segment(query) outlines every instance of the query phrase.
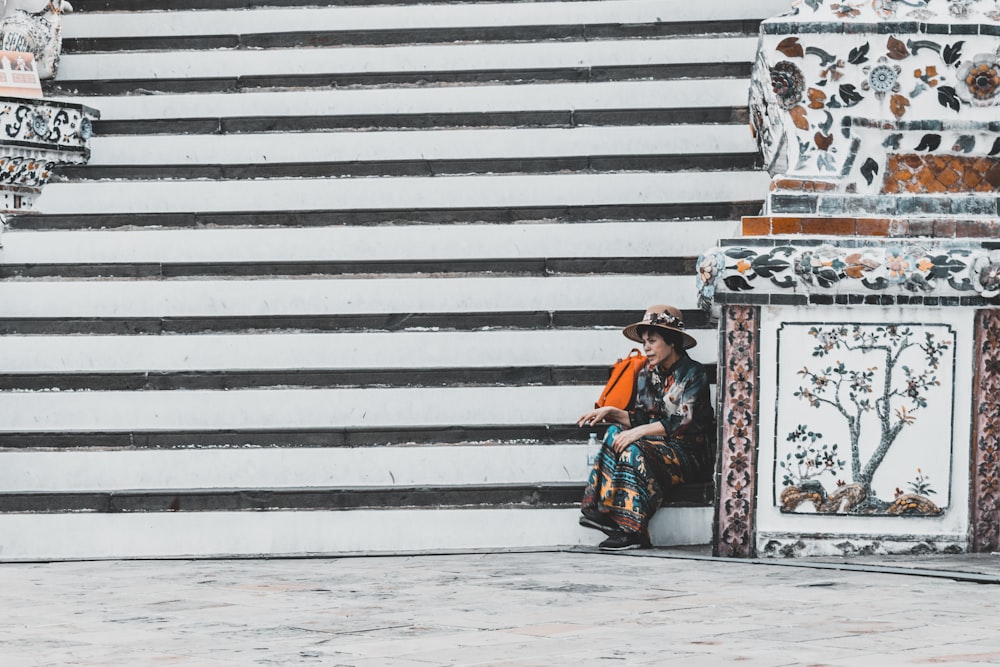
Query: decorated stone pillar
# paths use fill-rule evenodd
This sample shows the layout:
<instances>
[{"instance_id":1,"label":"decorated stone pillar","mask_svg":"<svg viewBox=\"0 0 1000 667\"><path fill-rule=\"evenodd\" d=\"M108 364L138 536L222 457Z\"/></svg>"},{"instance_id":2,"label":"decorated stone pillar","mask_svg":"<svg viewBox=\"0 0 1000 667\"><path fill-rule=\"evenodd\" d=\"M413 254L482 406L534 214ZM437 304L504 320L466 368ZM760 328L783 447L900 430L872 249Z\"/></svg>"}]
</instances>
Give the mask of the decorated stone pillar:
<instances>
[{"instance_id":1,"label":"decorated stone pillar","mask_svg":"<svg viewBox=\"0 0 1000 667\"><path fill-rule=\"evenodd\" d=\"M699 260L700 301L720 318L719 397L720 420L715 553L732 556L780 556L899 552L995 550L1000 542L1000 493L997 458L1000 429L1000 244L1000 104L1000 6L992 0L803 0L786 15L763 22L750 96L752 127L773 180L761 215L743 219L743 237L722 241Z\"/></svg>"},{"instance_id":2,"label":"decorated stone pillar","mask_svg":"<svg viewBox=\"0 0 1000 667\"><path fill-rule=\"evenodd\" d=\"M4 213L32 211L36 199L58 165L86 163L89 159L93 121L99 117L98 111L82 105L42 99L40 79L54 77L61 49L61 15L73 8L63 0L9 0L0 4L3 9L3 18L0 22L0 220Z\"/></svg>"}]
</instances>

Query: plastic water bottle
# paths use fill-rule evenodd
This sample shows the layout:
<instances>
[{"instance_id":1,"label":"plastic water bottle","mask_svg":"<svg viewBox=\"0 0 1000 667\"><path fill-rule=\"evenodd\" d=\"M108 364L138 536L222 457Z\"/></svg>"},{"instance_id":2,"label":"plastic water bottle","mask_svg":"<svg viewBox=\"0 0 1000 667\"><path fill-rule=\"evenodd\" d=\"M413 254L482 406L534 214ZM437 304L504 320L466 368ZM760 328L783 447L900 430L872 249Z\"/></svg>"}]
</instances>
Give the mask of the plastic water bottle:
<instances>
[{"instance_id":1,"label":"plastic water bottle","mask_svg":"<svg viewBox=\"0 0 1000 667\"><path fill-rule=\"evenodd\" d=\"M587 465L592 468L596 463L601 446L596 433L590 433L587 445Z\"/></svg>"}]
</instances>

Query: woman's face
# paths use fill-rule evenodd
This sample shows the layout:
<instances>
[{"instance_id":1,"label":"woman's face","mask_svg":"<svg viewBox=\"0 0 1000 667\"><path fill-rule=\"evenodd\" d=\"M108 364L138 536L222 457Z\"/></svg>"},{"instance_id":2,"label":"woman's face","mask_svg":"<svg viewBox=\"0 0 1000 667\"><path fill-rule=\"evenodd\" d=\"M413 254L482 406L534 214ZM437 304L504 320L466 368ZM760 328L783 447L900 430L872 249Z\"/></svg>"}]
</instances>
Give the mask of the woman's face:
<instances>
[{"instance_id":1,"label":"woman's face","mask_svg":"<svg viewBox=\"0 0 1000 667\"><path fill-rule=\"evenodd\" d=\"M646 331L642 335L644 349L648 362L650 366L659 366L665 368L669 367L677 358L677 354L675 348L667 343L660 333L655 331Z\"/></svg>"}]
</instances>

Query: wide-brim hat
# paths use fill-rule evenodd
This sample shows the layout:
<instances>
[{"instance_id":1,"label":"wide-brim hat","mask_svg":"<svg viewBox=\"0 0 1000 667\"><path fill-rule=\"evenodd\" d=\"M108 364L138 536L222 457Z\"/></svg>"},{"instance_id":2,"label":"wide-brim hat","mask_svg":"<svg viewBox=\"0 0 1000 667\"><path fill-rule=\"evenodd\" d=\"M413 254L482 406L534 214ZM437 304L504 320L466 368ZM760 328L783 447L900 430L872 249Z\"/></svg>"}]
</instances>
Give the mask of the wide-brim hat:
<instances>
[{"instance_id":1,"label":"wide-brim hat","mask_svg":"<svg viewBox=\"0 0 1000 667\"><path fill-rule=\"evenodd\" d=\"M681 312L672 306L662 304L650 306L646 311L642 321L626 326L623 330L623 334L631 340L641 343L642 339L638 332L639 327L650 327L674 331L682 335L684 349L688 349L693 347L698 343L691 335L686 332Z\"/></svg>"}]
</instances>

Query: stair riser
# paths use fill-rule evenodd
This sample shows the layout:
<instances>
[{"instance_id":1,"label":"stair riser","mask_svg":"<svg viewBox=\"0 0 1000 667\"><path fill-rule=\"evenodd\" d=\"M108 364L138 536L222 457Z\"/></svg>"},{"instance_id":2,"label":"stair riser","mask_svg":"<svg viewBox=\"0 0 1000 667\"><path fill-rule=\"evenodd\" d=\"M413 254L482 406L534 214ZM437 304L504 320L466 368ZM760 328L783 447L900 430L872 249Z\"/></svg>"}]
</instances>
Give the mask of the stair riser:
<instances>
[{"instance_id":1,"label":"stair riser","mask_svg":"<svg viewBox=\"0 0 1000 667\"><path fill-rule=\"evenodd\" d=\"M482 426L449 425L437 427L312 428L292 427L271 430L242 428L220 429L177 429L164 431L150 430L57 432L53 431L11 432L0 434L0 448L11 451L59 450L74 451L101 449L129 450L134 449L151 450L259 448L329 448L333 447L364 448L376 446L461 445L472 443L529 443L535 446L561 445L581 442L581 430L572 423L537 423L525 425L494 424Z\"/></svg>"},{"instance_id":2,"label":"stair riser","mask_svg":"<svg viewBox=\"0 0 1000 667\"><path fill-rule=\"evenodd\" d=\"M519 207L487 207L380 209L245 211L147 213L29 214L8 217L6 224L8 230L32 231L165 230L184 230L211 231L219 228L264 230L260 228L316 231L323 228L451 225L458 229L468 226L516 224L521 227L538 224L573 224L573 230L586 226L575 223L618 224L610 221L640 222L648 228L640 237L654 234L652 227L668 221L676 232L679 243L687 243L691 234L718 224L730 225L745 215L758 215L764 200L756 200L643 204ZM691 218L698 221L696 226L687 223ZM566 243L573 243L571 234Z\"/></svg>"},{"instance_id":3,"label":"stair riser","mask_svg":"<svg viewBox=\"0 0 1000 667\"><path fill-rule=\"evenodd\" d=\"M116 514L121 513L283 511L312 511L414 508L541 508L578 507L584 489L583 484L541 485L466 485L439 487L350 488L338 487L330 488L318 487L287 489L257 488L245 489L218 489L116 490L107 492L15 493L0 494L0 513L14 514L23 513L43 514L84 513Z\"/></svg>"},{"instance_id":4,"label":"stair riser","mask_svg":"<svg viewBox=\"0 0 1000 667\"><path fill-rule=\"evenodd\" d=\"M479 367L427 368L409 370L357 369L338 371L326 371L291 369L275 371L240 370L173 372L141 371L137 372L94 373L82 372L56 373L0 374L0 390L30 391L147 391L186 390L225 390L305 388L324 389L351 387L373 388L390 387L423 387L460 386L469 388L487 386L544 386L599 385L608 379L608 368L604 365L589 366L555 367L548 366L483 368Z\"/></svg>"},{"instance_id":5,"label":"stair riser","mask_svg":"<svg viewBox=\"0 0 1000 667\"><path fill-rule=\"evenodd\" d=\"M690 275L694 273L695 259L688 258L531 259L507 259L490 260L411 260L366 262L346 261L225 263L215 262L146 263L42 264L5 264L0 267L0 278L116 278L175 279L216 277L237 278L255 277L268 278L317 277L363 277L423 274L432 274L436 277L487 275L495 277L605 274Z\"/></svg>"},{"instance_id":6,"label":"stair riser","mask_svg":"<svg viewBox=\"0 0 1000 667\"><path fill-rule=\"evenodd\" d=\"M75 182L118 179L139 180L182 179L233 180L260 179L464 176L468 175L582 173L586 174L649 171L662 173L680 171L715 171L752 170L761 162L754 152L734 154L719 153L695 155L663 155L485 159L425 160L421 159L392 161L256 164L184 166L87 166L62 168L53 182L70 181Z\"/></svg>"},{"instance_id":7,"label":"stair riser","mask_svg":"<svg viewBox=\"0 0 1000 667\"><path fill-rule=\"evenodd\" d=\"M403 86L429 87L471 85L475 87L485 84L518 84L522 82L573 83L590 84L595 82L688 79L747 79L750 74L750 61L728 63L595 65L520 69L507 68L467 70L438 70L330 73L240 75L215 77L158 78L154 79L126 78L106 81L98 80L62 79L44 84L43 91L47 96L103 96L172 93L176 94L247 93L264 89L293 90L299 88L380 88Z\"/></svg>"},{"instance_id":8,"label":"stair riser","mask_svg":"<svg viewBox=\"0 0 1000 667\"><path fill-rule=\"evenodd\" d=\"M525 129L547 127L564 129L587 126L609 127L618 126L644 126L688 124L712 124L714 130L721 124L737 125L745 130L748 125L747 109L739 107L717 107L713 108L656 108L588 110L491 111L460 113L326 115L285 117L277 116L259 116L224 118L121 120L95 121L94 126L96 136L127 135L201 135L276 132L292 133L351 129L387 131L401 129L509 127Z\"/></svg>"},{"instance_id":9,"label":"stair riser","mask_svg":"<svg viewBox=\"0 0 1000 667\"><path fill-rule=\"evenodd\" d=\"M582 311L537 310L533 311L481 312L412 312L298 315L133 317L64 317L0 318L0 332L4 335L106 335L203 334L207 333L250 334L302 332L413 331L481 331L491 329L537 330L559 330L602 327L620 328L622 324L635 318L635 310L594 309ZM706 313L700 310L689 309L683 312L689 329L710 329L712 325Z\"/></svg>"}]
</instances>

